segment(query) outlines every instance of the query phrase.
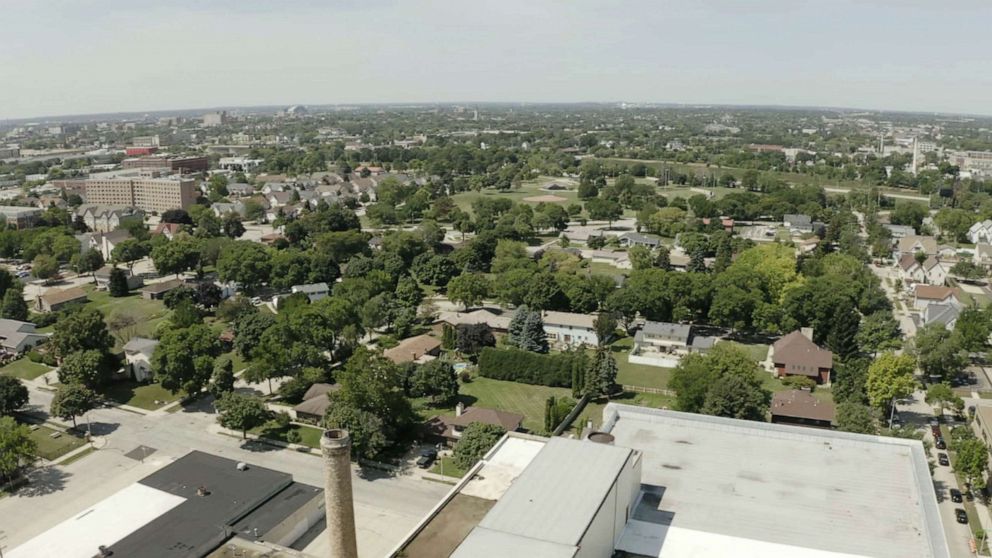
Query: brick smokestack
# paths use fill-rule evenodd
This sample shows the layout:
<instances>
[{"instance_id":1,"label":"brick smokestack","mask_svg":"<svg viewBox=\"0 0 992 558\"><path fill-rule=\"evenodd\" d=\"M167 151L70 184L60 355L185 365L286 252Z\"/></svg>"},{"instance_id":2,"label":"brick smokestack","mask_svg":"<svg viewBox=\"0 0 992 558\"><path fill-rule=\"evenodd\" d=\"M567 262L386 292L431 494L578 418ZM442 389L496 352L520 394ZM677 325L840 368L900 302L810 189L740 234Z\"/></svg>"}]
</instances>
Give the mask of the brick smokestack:
<instances>
[{"instance_id":1,"label":"brick smokestack","mask_svg":"<svg viewBox=\"0 0 992 558\"><path fill-rule=\"evenodd\" d=\"M324 489L326 513L326 531L329 538L329 558L358 558L352 488L352 476L350 460L351 442L349 434L346 430L330 429L323 433L320 444L324 462L325 484Z\"/></svg>"}]
</instances>

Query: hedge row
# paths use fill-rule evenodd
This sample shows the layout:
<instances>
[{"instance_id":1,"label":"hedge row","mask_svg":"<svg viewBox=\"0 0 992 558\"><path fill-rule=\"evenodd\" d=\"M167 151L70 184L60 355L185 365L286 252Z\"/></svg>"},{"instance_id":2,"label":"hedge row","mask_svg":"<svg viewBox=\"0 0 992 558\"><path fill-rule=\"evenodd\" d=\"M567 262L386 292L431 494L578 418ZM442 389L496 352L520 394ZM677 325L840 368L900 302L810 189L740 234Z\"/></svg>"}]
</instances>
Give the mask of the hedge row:
<instances>
[{"instance_id":1,"label":"hedge row","mask_svg":"<svg viewBox=\"0 0 992 558\"><path fill-rule=\"evenodd\" d=\"M582 352L572 352L549 354L542 354L511 348L495 348L487 347L482 350L478 362L478 369L481 376L489 378L556 387L572 387L573 371L586 369L587 364L586 354Z\"/></svg>"}]
</instances>

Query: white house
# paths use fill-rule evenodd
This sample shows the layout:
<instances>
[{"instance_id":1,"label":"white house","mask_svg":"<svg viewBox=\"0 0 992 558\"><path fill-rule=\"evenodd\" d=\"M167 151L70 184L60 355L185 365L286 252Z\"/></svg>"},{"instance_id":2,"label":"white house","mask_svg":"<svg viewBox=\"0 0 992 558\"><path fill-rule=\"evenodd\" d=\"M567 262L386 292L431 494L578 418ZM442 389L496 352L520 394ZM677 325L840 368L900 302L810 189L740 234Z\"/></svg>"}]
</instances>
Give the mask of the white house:
<instances>
[{"instance_id":1,"label":"white house","mask_svg":"<svg viewBox=\"0 0 992 558\"><path fill-rule=\"evenodd\" d=\"M149 380L153 378L152 366L150 361L159 341L140 337L133 337L123 347L129 371L137 381L141 382Z\"/></svg>"},{"instance_id":2,"label":"white house","mask_svg":"<svg viewBox=\"0 0 992 558\"><path fill-rule=\"evenodd\" d=\"M300 293L306 294L311 302L315 302L328 296L330 291L328 284L324 282L319 283L298 285L291 286L291 291L293 294Z\"/></svg>"},{"instance_id":3,"label":"white house","mask_svg":"<svg viewBox=\"0 0 992 558\"><path fill-rule=\"evenodd\" d=\"M594 324L596 317L592 315L552 311L543 311L542 316L544 324L544 329L551 344L561 346L580 346L585 345L594 346L598 345L598 337L596 333Z\"/></svg>"},{"instance_id":4,"label":"white house","mask_svg":"<svg viewBox=\"0 0 992 558\"><path fill-rule=\"evenodd\" d=\"M943 285L949 272L951 265L941 261L932 256L927 257L925 261L921 264L916 260L915 255L906 253L900 258L898 264L902 273L902 278L905 283L922 283L932 285Z\"/></svg>"},{"instance_id":5,"label":"white house","mask_svg":"<svg viewBox=\"0 0 992 558\"><path fill-rule=\"evenodd\" d=\"M981 243L976 244L973 256L973 263L977 266L987 270L992 267L992 244Z\"/></svg>"},{"instance_id":6,"label":"white house","mask_svg":"<svg viewBox=\"0 0 992 558\"><path fill-rule=\"evenodd\" d=\"M894 250L893 259L897 261L904 255L908 254L912 255L921 252L929 256L936 256L938 252L938 245L936 239L930 236L906 236L897 240L895 252Z\"/></svg>"},{"instance_id":7,"label":"white house","mask_svg":"<svg viewBox=\"0 0 992 558\"><path fill-rule=\"evenodd\" d=\"M923 312L923 320L925 325L936 323L943 325L946 329L953 331L961 311L961 305L953 301L945 303L933 303L927 304Z\"/></svg>"},{"instance_id":8,"label":"white house","mask_svg":"<svg viewBox=\"0 0 992 558\"><path fill-rule=\"evenodd\" d=\"M646 321L643 327L635 334L633 347L627 360L632 363L663 367L673 367L677 366L682 357L693 352L705 353L709 351L716 342L716 338L712 337L693 335L692 327L686 324Z\"/></svg>"},{"instance_id":9,"label":"white house","mask_svg":"<svg viewBox=\"0 0 992 558\"><path fill-rule=\"evenodd\" d=\"M956 289L942 286L924 285L916 285L914 289L914 301L913 305L915 309L922 312L926 309L927 305L934 303L943 304L951 303L961 305Z\"/></svg>"},{"instance_id":10,"label":"white house","mask_svg":"<svg viewBox=\"0 0 992 558\"><path fill-rule=\"evenodd\" d=\"M982 243L988 243L992 244L992 220L987 219L971 226L967 234L969 241L975 244Z\"/></svg>"},{"instance_id":11,"label":"white house","mask_svg":"<svg viewBox=\"0 0 992 558\"><path fill-rule=\"evenodd\" d=\"M36 346L49 338L47 334L37 333L35 324L33 323L9 319L0 319L0 346L6 353L13 354L19 354Z\"/></svg>"}]
</instances>

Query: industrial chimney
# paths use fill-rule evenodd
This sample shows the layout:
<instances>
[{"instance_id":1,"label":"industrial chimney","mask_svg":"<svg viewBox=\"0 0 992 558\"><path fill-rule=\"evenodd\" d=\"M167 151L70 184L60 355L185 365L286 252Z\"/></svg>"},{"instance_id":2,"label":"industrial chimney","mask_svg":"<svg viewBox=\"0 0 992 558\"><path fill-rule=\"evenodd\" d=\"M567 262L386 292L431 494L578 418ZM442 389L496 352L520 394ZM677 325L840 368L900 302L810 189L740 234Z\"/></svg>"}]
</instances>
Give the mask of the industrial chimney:
<instances>
[{"instance_id":1,"label":"industrial chimney","mask_svg":"<svg viewBox=\"0 0 992 558\"><path fill-rule=\"evenodd\" d=\"M324 461L325 479L324 493L325 497L326 531L329 538L330 558L358 558L352 489L352 477L350 460L351 444L349 433L341 429L330 429L323 433L320 444Z\"/></svg>"}]
</instances>

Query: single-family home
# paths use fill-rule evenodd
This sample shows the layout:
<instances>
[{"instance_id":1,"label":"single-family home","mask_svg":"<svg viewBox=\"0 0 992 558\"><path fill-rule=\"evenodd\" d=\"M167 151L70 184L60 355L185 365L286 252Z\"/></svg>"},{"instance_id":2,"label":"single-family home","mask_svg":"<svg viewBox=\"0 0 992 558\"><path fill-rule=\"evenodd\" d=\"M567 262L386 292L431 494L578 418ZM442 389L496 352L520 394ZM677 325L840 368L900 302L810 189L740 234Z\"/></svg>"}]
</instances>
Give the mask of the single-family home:
<instances>
[{"instance_id":1,"label":"single-family home","mask_svg":"<svg viewBox=\"0 0 992 558\"><path fill-rule=\"evenodd\" d=\"M770 410L772 423L789 424L822 428L831 428L835 419L835 406L829 402L819 400L806 390L787 390L773 394Z\"/></svg>"},{"instance_id":2,"label":"single-family home","mask_svg":"<svg viewBox=\"0 0 992 558\"><path fill-rule=\"evenodd\" d=\"M110 276L114 266L106 265L95 271L94 276L98 289L105 290L109 288ZM131 271L125 268L121 268L125 276L129 291L140 287L144 284L142 277L138 275L133 275Z\"/></svg>"},{"instance_id":3,"label":"single-family home","mask_svg":"<svg viewBox=\"0 0 992 558\"><path fill-rule=\"evenodd\" d=\"M992 244L980 243L975 246L972 262L977 266L987 270L992 268Z\"/></svg>"},{"instance_id":4,"label":"single-family home","mask_svg":"<svg viewBox=\"0 0 992 558\"><path fill-rule=\"evenodd\" d=\"M942 325L948 330L953 331L956 325L957 319L959 318L962 306L954 302L948 302L946 303L931 303L926 305L923 311L923 320L925 325L935 324L934 323Z\"/></svg>"},{"instance_id":5,"label":"single-family home","mask_svg":"<svg viewBox=\"0 0 992 558\"><path fill-rule=\"evenodd\" d=\"M152 232L151 235L163 235L170 240L172 240L176 234L182 231L183 225L179 223L174 223L160 222Z\"/></svg>"},{"instance_id":6,"label":"single-family home","mask_svg":"<svg viewBox=\"0 0 992 558\"><path fill-rule=\"evenodd\" d=\"M592 315L575 313L552 311L543 311L542 317L547 338L552 345L567 347L578 346L598 346L598 338L594 325L596 317Z\"/></svg>"},{"instance_id":7,"label":"single-family home","mask_svg":"<svg viewBox=\"0 0 992 558\"><path fill-rule=\"evenodd\" d=\"M6 353L15 355L20 354L37 346L48 339L48 334L38 333L34 323L8 319L0 319L0 347Z\"/></svg>"},{"instance_id":8,"label":"single-family home","mask_svg":"<svg viewBox=\"0 0 992 558\"><path fill-rule=\"evenodd\" d=\"M812 219L809 215L801 214L785 214L783 217L783 226L787 228L792 232L803 233L813 232L813 224Z\"/></svg>"},{"instance_id":9,"label":"single-family home","mask_svg":"<svg viewBox=\"0 0 992 558\"><path fill-rule=\"evenodd\" d=\"M893 254L893 259L898 262L902 256L907 254L912 255L921 252L929 256L936 256L938 253L938 245L936 239L931 236L914 236L902 237L896 241L896 247Z\"/></svg>"},{"instance_id":10,"label":"single-family home","mask_svg":"<svg viewBox=\"0 0 992 558\"><path fill-rule=\"evenodd\" d=\"M176 278L148 285L141 289L142 298L149 300L160 300L164 297L166 293L185 285L184 280Z\"/></svg>"},{"instance_id":11,"label":"single-family home","mask_svg":"<svg viewBox=\"0 0 992 558\"><path fill-rule=\"evenodd\" d=\"M882 226L888 230L889 230L892 238L897 240L905 237L916 236L917 233L915 227L904 225L886 224Z\"/></svg>"},{"instance_id":12,"label":"single-family home","mask_svg":"<svg viewBox=\"0 0 992 558\"><path fill-rule=\"evenodd\" d=\"M227 186L229 197L246 197L254 194L254 187L246 183L229 183Z\"/></svg>"},{"instance_id":13,"label":"single-family home","mask_svg":"<svg viewBox=\"0 0 992 558\"><path fill-rule=\"evenodd\" d=\"M499 426L508 432L520 431L524 418L521 414L480 407L466 407L460 401L455 407L455 416L434 416L425 425L428 436L441 440L449 446L455 445L469 425L475 423L481 423Z\"/></svg>"},{"instance_id":14,"label":"single-family home","mask_svg":"<svg viewBox=\"0 0 992 558\"><path fill-rule=\"evenodd\" d=\"M388 349L383 352L383 356L398 364L410 362L415 362L420 363L432 360L440 353L441 343L438 338L426 334L405 339L401 341L395 347Z\"/></svg>"},{"instance_id":15,"label":"single-family home","mask_svg":"<svg viewBox=\"0 0 992 558\"><path fill-rule=\"evenodd\" d=\"M716 341L714 337L694 335L692 326L686 324L646 321L641 329L635 333L633 346L628 358L629 362L639 364L664 367L672 367L677 366L682 357L692 352L705 353L712 348Z\"/></svg>"},{"instance_id":16,"label":"single-family home","mask_svg":"<svg viewBox=\"0 0 992 558\"><path fill-rule=\"evenodd\" d=\"M509 315L504 315L498 314L486 309L479 309L469 312L458 312L448 311L439 313L437 318L434 324L445 324L455 327L462 325L470 325L483 324L488 325L493 332L505 333L508 329L511 318Z\"/></svg>"},{"instance_id":17,"label":"single-family home","mask_svg":"<svg viewBox=\"0 0 992 558\"><path fill-rule=\"evenodd\" d=\"M310 302L315 302L328 296L330 292L328 284L324 282L298 285L291 286L291 291L293 294L300 293L306 294Z\"/></svg>"},{"instance_id":18,"label":"single-family home","mask_svg":"<svg viewBox=\"0 0 992 558\"><path fill-rule=\"evenodd\" d=\"M619 245L628 248L635 246L642 246L653 249L661 245L661 241L660 238L639 233L633 232L629 232L623 234L618 237L618 241Z\"/></svg>"},{"instance_id":19,"label":"single-family home","mask_svg":"<svg viewBox=\"0 0 992 558\"><path fill-rule=\"evenodd\" d=\"M125 229L119 229L108 232L91 236L91 242L97 245L92 247L100 251L105 261L111 260L114 248L118 245L126 240L133 238L129 230Z\"/></svg>"},{"instance_id":20,"label":"single-family home","mask_svg":"<svg viewBox=\"0 0 992 558\"><path fill-rule=\"evenodd\" d=\"M330 403L328 394L340 390L340 384L314 383L303 396L303 401L294 407L294 410L297 420L319 424L322 422Z\"/></svg>"},{"instance_id":21,"label":"single-family home","mask_svg":"<svg viewBox=\"0 0 992 558\"><path fill-rule=\"evenodd\" d=\"M87 293L80 287L74 287L63 289L51 289L36 298L36 309L41 312L55 312L60 310L71 304L79 302L85 302L87 299Z\"/></svg>"},{"instance_id":22,"label":"single-family home","mask_svg":"<svg viewBox=\"0 0 992 558\"><path fill-rule=\"evenodd\" d=\"M138 382L150 381L154 376L151 363L152 356L159 343L157 340L140 337L132 337L123 347L125 358L129 373Z\"/></svg>"},{"instance_id":23,"label":"single-family home","mask_svg":"<svg viewBox=\"0 0 992 558\"><path fill-rule=\"evenodd\" d=\"M829 384L833 355L831 351L820 348L812 340L812 330L805 328L792 332L776 341L772 346L769 360L772 365L772 371L777 377L782 378L789 376L804 376L813 379L819 384Z\"/></svg>"},{"instance_id":24,"label":"single-family home","mask_svg":"<svg viewBox=\"0 0 992 558\"><path fill-rule=\"evenodd\" d=\"M992 220L987 219L985 220L974 224L968 229L967 236L970 242L976 244L981 243L992 244Z\"/></svg>"},{"instance_id":25,"label":"single-family home","mask_svg":"<svg viewBox=\"0 0 992 558\"><path fill-rule=\"evenodd\" d=\"M913 293L914 299L913 305L915 309L921 311L925 310L926 306L932 303L953 303L959 305L961 304L957 289L949 287L934 285L919 285L915 285Z\"/></svg>"},{"instance_id":26,"label":"single-family home","mask_svg":"<svg viewBox=\"0 0 992 558\"><path fill-rule=\"evenodd\" d=\"M267 194L266 198L269 202L271 208L276 208L285 206L291 203L293 199L293 193L290 191L274 191Z\"/></svg>"}]
</instances>

